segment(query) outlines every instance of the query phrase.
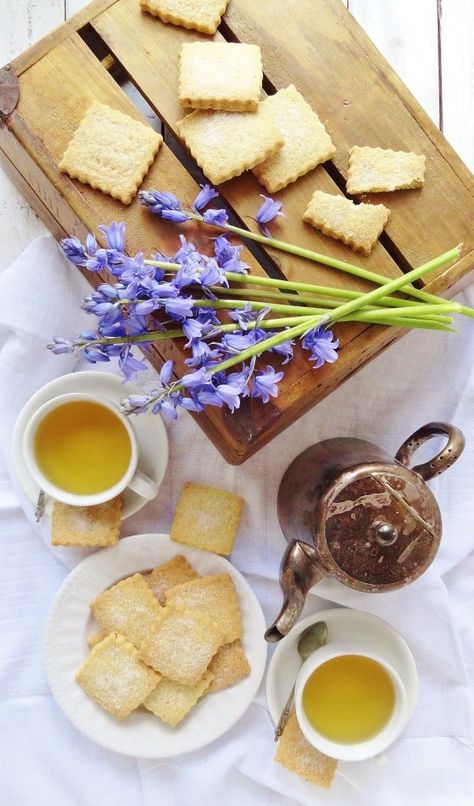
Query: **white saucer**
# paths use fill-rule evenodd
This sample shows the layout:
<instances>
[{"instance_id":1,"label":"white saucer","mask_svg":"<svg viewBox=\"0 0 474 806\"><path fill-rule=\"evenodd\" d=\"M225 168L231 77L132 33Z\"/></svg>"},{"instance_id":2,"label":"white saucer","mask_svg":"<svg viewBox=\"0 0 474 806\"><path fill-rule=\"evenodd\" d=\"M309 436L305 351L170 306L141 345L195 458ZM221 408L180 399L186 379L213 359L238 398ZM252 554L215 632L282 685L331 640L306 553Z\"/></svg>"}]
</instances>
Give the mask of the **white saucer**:
<instances>
[{"instance_id":1,"label":"white saucer","mask_svg":"<svg viewBox=\"0 0 474 806\"><path fill-rule=\"evenodd\" d=\"M229 730L240 718L253 700L261 681L266 663L267 645L264 639L265 621L259 602L243 576L224 558L214 554L174 543L166 535L150 534L124 538L114 547L101 550L83 560L68 576L57 593L48 618L44 640L45 669L53 696L68 718L81 732L100 745L119 753L146 758L167 758L195 750L208 744ZM174 729L149 712L136 710L120 723L87 696L75 679L75 673L88 655L87 638L99 629L90 612L89 603L101 592L125 576L150 569L165 562L177 554L184 555L200 575L227 573L232 577L240 602L243 626L242 644L251 668L251 674L233 686L204 696L179 725Z\"/></svg>"},{"instance_id":2,"label":"white saucer","mask_svg":"<svg viewBox=\"0 0 474 806\"><path fill-rule=\"evenodd\" d=\"M398 631L381 619L369 613L341 607L316 612L296 624L287 636L280 641L272 657L267 674L266 689L267 704L273 721L277 724L301 665L297 650L297 643L300 635L309 625L322 620L326 622L328 629L327 645L333 642L341 642L356 643L362 650L375 652L391 664L404 683L407 694L407 709L406 724L412 715L417 699L418 678L414 658L407 644Z\"/></svg>"},{"instance_id":3,"label":"white saucer","mask_svg":"<svg viewBox=\"0 0 474 806\"><path fill-rule=\"evenodd\" d=\"M118 404L122 398L130 394L140 394L140 389L133 384L124 385L119 376L103 372L85 371L65 375L52 381L41 388L29 399L18 416L13 433L12 446L12 464L17 479L26 496L36 505L40 489L26 467L23 456L22 443L25 427L34 412L42 405L53 397L70 392L83 392L94 393ZM146 413L129 418L136 435L139 454L139 468L159 485L162 481L168 461L168 440L166 430L160 416ZM143 507L148 501L127 488L123 494L123 511L122 518L127 518ZM49 514L53 503L48 500L45 513Z\"/></svg>"}]
</instances>

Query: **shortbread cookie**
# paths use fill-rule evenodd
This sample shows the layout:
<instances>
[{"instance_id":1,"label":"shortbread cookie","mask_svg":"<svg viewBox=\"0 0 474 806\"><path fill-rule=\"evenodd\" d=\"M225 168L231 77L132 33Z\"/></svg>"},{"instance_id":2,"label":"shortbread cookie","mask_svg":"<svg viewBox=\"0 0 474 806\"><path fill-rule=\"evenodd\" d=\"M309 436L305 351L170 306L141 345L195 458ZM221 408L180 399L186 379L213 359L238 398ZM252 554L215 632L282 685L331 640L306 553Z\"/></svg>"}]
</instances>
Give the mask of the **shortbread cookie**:
<instances>
[{"instance_id":1,"label":"shortbread cookie","mask_svg":"<svg viewBox=\"0 0 474 806\"><path fill-rule=\"evenodd\" d=\"M145 576L145 580L161 604L165 606L166 600L165 593L169 589L186 582L198 578L199 574L195 571L185 557L181 555L177 555L166 563L153 569L151 573Z\"/></svg>"},{"instance_id":2,"label":"shortbread cookie","mask_svg":"<svg viewBox=\"0 0 474 806\"><path fill-rule=\"evenodd\" d=\"M295 712L292 711L278 744L275 761L311 783L324 788L329 789L333 780L337 765L337 761L323 754L311 745L304 736L298 724Z\"/></svg>"},{"instance_id":3,"label":"shortbread cookie","mask_svg":"<svg viewBox=\"0 0 474 806\"><path fill-rule=\"evenodd\" d=\"M141 704L145 700L160 681L161 676L151 669L140 660L137 649L122 636L112 633L92 649L91 653L76 674L76 679L89 696L116 718L122 719Z\"/></svg>"},{"instance_id":4,"label":"shortbread cookie","mask_svg":"<svg viewBox=\"0 0 474 806\"><path fill-rule=\"evenodd\" d=\"M184 485L176 510L171 529L171 539L177 542L220 554L226 555L230 554L240 521L244 500L241 496L221 489L203 485L197 485L189 482Z\"/></svg>"},{"instance_id":5,"label":"shortbread cookie","mask_svg":"<svg viewBox=\"0 0 474 806\"><path fill-rule=\"evenodd\" d=\"M121 524L122 502L121 496L105 503L93 506L72 506L54 501L51 524L51 542L53 546L70 546L99 547L112 546L118 542Z\"/></svg>"},{"instance_id":6,"label":"shortbread cookie","mask_svg":"<svg viewBox=\"0 0 474 806\"><path fill-rule=\"evenodd\" d=\"M217 185L243 173L266 159L283 146L284 139L268 114L260 103L255 113L217 112L205 110L196 110L178 122L176 126L178 133L185 143L194 158L212 184Z\"/></svg>"},{"instance_id":7,"label":"shortbread cookie","mask_svg":"<svg viewBox=\"0 0 474 806\"><path fill-rule=\"evenodd\" d=\"M159 18L166 23L170 23L188 29L192 29L210 34L215 33L228 4L229 0L140 0L141 7L146 11Z\"/></svg>"},{"instance_id":8,"label":"shortbread cookie","mask_svg":"<svg viewBox=\"0 0 474 806\"><path fill-rule=\"evenodd\" d=\"M231 578L228 574L221 574L202 577L196 580L179 585L167 591L166 596L167 605L174 604L190 609L194 613L201 613L211 620L223 632L223 643L228 643L243 637L243 631L239 599Z\"/></svg>"},{"instance_id":9,"label":"shortbread cookie","mask_svg":"<svg viewBox=\"0 0 474 806\"><path fill-rule=\"evenodd\" d=\"M138 573L124 579L99 595L90 605L92 613L103 629L117 632L124 636L137 647L141 645L162 609L159 603L141 574Z\"/></svg>"},{"instance_id":10,"label":"shortbread cookie","mask_svg":"<svg viewBox=\"0 0 474 806\"><path fill-rule=\"evenodd\" d=\"M181 105L194 108L230 111L256 111L260 99L263 75L262 61L260 49L257 45L250 44L219 42L193 42L182 45L180 57L179 82L178 98Z\"/></svg>"},{"instance_id":11,"label":"shortbread cookie","mask_svg":"<svg viewBox=\"0 0 474 806\"><path fill-rule=\"evenodd\" d=\"M213 677L212 672L206 671L200 680L193 686L187 686L164 677L144 702L145 707L155 715L173 727L177 725L189 712L201 697L208 689Z\"/></svg>"},{"instance_id":12,"label":"shortbread cookie","mask_svg":"<svg viewBox=\"0 0 474 806\"><path fill-rule=\"evenodd\" d=\"M134 119L120 111L94 101L86 113L68 146L59 165L60 170L72 177L118 199L125 204L131 203L161 144L163 138L149 126Z\"/></svg>"},{"instance_id":13,"label":"shortbread cookie","mask_svg":"<svg viewBox=\"0 0 474 806\"><path fill-rule=\"evenodd\" d=\"M213 678L209 686L209 692L216 691L229 687L249 675L251 669L242 647L241 642L238 640L221 646L212 660L209 666L209 670L212 674Z\"/></svg>"},{"instance_id":14,"label":"shortbread cookie","mask_svg":"<svg viewBox=\"0 0 474 806\"><path fill-rule=\"evenodd\" d=\"M368 256L386 224L391 211L383 205L357 204L342 196L329 194L317 190L313 195L303 216L303 220L330 237L340 240L355 250Z\"/></svg>"},{"instance_id":15,"label":"shortbread cookie","mask_svg":"<svg viewBox=\"0 0 474 806\"><path fill-rule=\"evenodd\" d=\"M194 611L173 603L162 609L141 648L140 657L147 664L166 677L188 686L195 686L205 673L212 658L225 639L220 624L200 612Z\"/></svg>"},{"instance_id":16,"label":"shortbread cookie","mask_svg":"<svg viewBox=\"0 0 474 806\"><path fill-rule=\"evenodd\" d=\"M102 641L103 641L105 637L110 634L110 630L102 629L92 634L89 638L87 642L89 647L92 648Z\"/></svg>"},{"instance_id":17,"label":"shortbread cookie","mask_svg":"<svg viewBox=\"0 0 474 806\"><path fill-rule=\"evenodd\" d=\"M332 158L335 154L336 150L326 129L316 114L294 86L290 86L265 99L262 103L283 135L284 145L277 153L255 167L253 173L270 194L282 189L320 164Z\"/></svg>"},{"instance_id":18,"label":"shortbread cookie","mask_svg":"<svg viewBox=\"0 0 474 806\"><path fill-rule=\"evenodd\" d=\"M395 151L388 149L355 146L350 150L349 167L347 181L347 190L349 194L354 195L365 193L390 192L400 189L411 189L423 186L426 160L425 155L418 155L411 152Z\"/></svg>"}]
</instances>

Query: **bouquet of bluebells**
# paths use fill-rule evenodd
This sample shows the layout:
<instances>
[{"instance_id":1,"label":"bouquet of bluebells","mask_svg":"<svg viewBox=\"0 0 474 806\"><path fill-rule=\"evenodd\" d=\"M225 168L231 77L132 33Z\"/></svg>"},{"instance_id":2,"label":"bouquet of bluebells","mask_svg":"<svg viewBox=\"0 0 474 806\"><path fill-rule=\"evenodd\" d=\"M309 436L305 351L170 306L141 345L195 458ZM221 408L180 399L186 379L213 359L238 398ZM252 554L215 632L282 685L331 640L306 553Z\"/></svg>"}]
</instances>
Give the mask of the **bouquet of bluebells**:
<instances>
[{"instance_id":1,"label":"bouquet of bluebells","mask_svg":"<svg viewBox=\"0 0 474 806\"><path fill-rule=\"evenodd\" d=\"M124 413L162 412L176 419L178 407L199 413L207 405L237 409L243 397L260 398L264 403L278 395L278 385L284 376L284 366L291 361L297 339L315 369L337 360L339 344L330 327L334 322L349 321L444 330L450 330L452 312L473 316L472 310L416 289L411 283L436 268L446 265L460 254L460 246L393 281L359 267L272 238L267 224L282 214L281 203L265 197L256 215L259 233L230 225L226 209L205 209L218 194L207 185L202 187L191 210L184 210L174 194L152 190L140 192L140 200L154 215L181 226L192 220L213 226L213 255L204 255L181 233L179 250L172 256L157 253L146 259L142 252L130 257L126 252L126 234L123 222L100 227L107 246L101 248L91 233L83 245L75 236L61 242L67 260L92 272L106 272L110 278L84 299L83 309L97 318L96 327L71 338L56 337L48 347L55 353L80 351L90 363L107 362L116 357L125 381L135 380L148 364L132 353L133 344L146 349L161 339L185 338L187 372L178 380L174 377L172 360L162 366L158 385L146 394L132 394L121 403ZM242 246L231 243L230 235L237 235L370 280L376 288L366 293L251 275L241 256ZM256 359L266 352L270 363L257 369ZM392 296L401 289L405 297Z\"/></svg>"}]
</instances>

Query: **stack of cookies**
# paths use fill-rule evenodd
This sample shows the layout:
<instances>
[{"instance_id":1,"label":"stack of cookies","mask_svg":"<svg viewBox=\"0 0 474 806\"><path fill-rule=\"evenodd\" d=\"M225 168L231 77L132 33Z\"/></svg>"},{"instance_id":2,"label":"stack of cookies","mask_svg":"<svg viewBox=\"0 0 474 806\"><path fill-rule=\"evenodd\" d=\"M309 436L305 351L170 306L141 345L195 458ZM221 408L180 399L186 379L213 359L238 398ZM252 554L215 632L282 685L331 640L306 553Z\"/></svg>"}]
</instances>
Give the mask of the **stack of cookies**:
<instances>
[{"instance_id":1,"label":"stack of cookies","mask_svg":"<svg viewBox=\"0 0 474 806\"><path fill-rule=\"evenodd\" d=\"M122 719L141 705L174 728L183 719L203 695L231 686L250 673L250 668L241 644L243 633L239 599L231 578L227 573L200 577L183 555L178 555L147 574L135 574L122 580L98 596L91 604L91 610L102 630L89 640L93 650L77 673L77 681L95 701L116 718Z\"/></svg>"}]
</instances>

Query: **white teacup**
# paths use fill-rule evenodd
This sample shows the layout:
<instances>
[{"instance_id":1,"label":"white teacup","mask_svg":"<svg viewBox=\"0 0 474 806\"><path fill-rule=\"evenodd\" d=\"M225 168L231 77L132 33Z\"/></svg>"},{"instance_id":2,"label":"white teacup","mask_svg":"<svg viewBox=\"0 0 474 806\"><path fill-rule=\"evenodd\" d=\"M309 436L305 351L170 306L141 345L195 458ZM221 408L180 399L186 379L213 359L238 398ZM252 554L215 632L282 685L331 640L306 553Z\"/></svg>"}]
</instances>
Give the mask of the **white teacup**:
<instances>
[{"instance_id":1,"label":"white teacup","mask_svg":"<svg viewBox=\"0 0 474 806\"><path fill-rule=\"evenodd\" d=\"M23 439L23 452L26 465L29 472L41 489L55 500L74 506L91 506L100 504L110 500L121 494L128 487L142 497L149 500L155 497L158 491L158 485L138 468L138 451L136 435L129 421L112 402L99 396L83 393L70 393L57 396L43 404L32 416L25 429ZM111 487L94 494L76 494L62 489L47 478L38 465L34 449L36 433L39 425L47 414L67 403L88 402L100 405L112 412L120 421L126 429L130 442L130 460L128 466L121 479Z\"/></svg>"},{"instance_id":2,"label":"white teacup","mask_svg":"<svg viewBox=\"0 0 474 806\"><path fill-rule=\"evenodd\" d=\"M363 651L348 643L338 643L322 647L314 652L303 664L297 678L295 686L295 705L297 720L302 731L309 743L321 752L331 757L339 760L354 761L368 759L383 753L388 747L400 734L404 728L408 719L407 693L400 677L393 667L382 657L373 652ZM323 664L335 658L347 655L358 655L378 662L387 673L392 682L395 694L393 711L386 725L375 735L364 741L356 743L345 743L332 741L317 731L309 721L305 713L303 705L303 692L308 681L315 670Z\"/></svg>"}]
</instances>

